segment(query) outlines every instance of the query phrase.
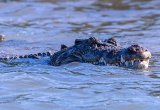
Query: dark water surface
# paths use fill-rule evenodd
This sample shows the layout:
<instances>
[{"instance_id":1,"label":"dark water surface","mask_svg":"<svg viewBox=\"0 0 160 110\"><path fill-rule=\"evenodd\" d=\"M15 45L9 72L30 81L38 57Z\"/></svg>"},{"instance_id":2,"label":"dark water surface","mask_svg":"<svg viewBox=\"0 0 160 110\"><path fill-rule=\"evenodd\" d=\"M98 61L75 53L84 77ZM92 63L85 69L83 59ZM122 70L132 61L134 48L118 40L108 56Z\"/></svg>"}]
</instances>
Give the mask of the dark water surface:
<instances>
[{"instance_id":1,"label":"dark water surface","mask_svg":"<svg viewBox=\"0 0 160 110\"><path fill-rule=\"evenodd\" d=\"M0 110L83 110L158 110L160 107L160 0L0 0L0 34L6 34L6 42L0 42L0 55L4 56L8 54L11 55L27 54L41 52L49 50L58 50L62 42L68 45L73 45L74 38L86 38L92 35L94 35L102 39L108 38L114 36L121 44L125 46L136 43L141 44L146 47L152 52L153 56L148 70L133 70L111 66L96 66L91 64L77 63L73 63L57 67L47 65L48 58L37 60L26 59L10 63L2 62L0 64Z\"/></svg>"}]
</instances>

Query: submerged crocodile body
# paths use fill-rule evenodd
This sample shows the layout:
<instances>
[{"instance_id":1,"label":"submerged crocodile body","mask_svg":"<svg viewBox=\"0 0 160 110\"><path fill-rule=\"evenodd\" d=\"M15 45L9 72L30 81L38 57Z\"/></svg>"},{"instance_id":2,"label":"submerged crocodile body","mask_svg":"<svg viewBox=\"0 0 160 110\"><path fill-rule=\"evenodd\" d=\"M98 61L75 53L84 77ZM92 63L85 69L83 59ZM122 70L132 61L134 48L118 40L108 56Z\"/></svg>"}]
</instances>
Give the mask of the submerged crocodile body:
<instances>
[{"instance_id":1,"label":"submerged crocodile body","mask_svg":"<svg viewBox=\"0 0 160 110\"><path fill-rule=\"evenodd\" d=\"M116 40L112 38L102 41L93 37L91 37L87 39L77 39L76 38L74 46L68 47L65 45L61 45L61 50L53 54L50 52L48 52L33 54L21 56L10 57L0 58L1 62L3 60L15 59L20 58L36 58L36 59L41 57L50 56L50 59L49 64L54 66L58 66L69 63L74 62L90 63L98 65L112 65L130 68L144 69L148 68L150 57L151 59L151 53L145 48L141 46L137 45L132 45L127 48L124 48L119 45Z\"/></svg>"},{"instance_id":2,"label":"submerged crocodile body","mask_svg":"<svg viewBox=\"0 0 160 110\"><path fill-rule=\"evenodd\" d=\"M89 39L77 39L76 38L74 46L68 47L64 45L61 46L61 50L55 53L51 56L50 64L56 66L63 65L61 64L66 64L72 62L77 62L90 63L100 65L112 65L130 68L144 69L148 68L150 57L151 59L151 53L145 48L141 46L137 45L132 45L127 48L124 48L119 45L116 41L115 39L111 38L104 41L99 40L94 37L90 37Z\"/></svg>"}]
</instances>

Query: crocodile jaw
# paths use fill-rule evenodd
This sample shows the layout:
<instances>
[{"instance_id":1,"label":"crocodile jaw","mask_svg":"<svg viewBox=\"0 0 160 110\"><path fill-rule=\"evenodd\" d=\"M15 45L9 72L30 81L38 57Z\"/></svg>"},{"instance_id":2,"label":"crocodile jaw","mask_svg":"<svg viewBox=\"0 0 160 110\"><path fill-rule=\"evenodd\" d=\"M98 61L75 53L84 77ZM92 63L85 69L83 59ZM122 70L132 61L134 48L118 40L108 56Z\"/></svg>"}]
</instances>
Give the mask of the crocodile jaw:
<instances>
[{"instance_id":1,"label":"crocodile jaw","mask_svg":"<svg viewBox=\"0 0 160 110\"><path fill-rule=\"evenodd\" d=\"M120 56L120 60L121 64L120 62L121 66L123 66L128 68L141 69L147 69L149 65L149 60L151 59L151 55L152 56L150 51L143 47L138 45L132 45L129 47L125 49L127 50L124 50Z\"/></svg>"},{"instance_id":2,"label":"crocodile jaw","mask_svg":"<svg viewBox=\"0 0 160 110\"><path fill-rule=\"evenodd\" d=\"M138 68L147 69L149 66L149 58L148 60L142 61L139 63Z\"/></svg>"},{"instance_id":3,"label":"crocodile jaw","mask_svg":"<svg viewBox=\"0 0 160 110\"><path fill-rule=\"evenodd\" d=\"M126 60L124 59L122 55L121 57L121 61L120 66L123 66L129 68L142 69L147 69L149 66L149 58L145 59L140 59Z\"/></svg>"}]
</instances>

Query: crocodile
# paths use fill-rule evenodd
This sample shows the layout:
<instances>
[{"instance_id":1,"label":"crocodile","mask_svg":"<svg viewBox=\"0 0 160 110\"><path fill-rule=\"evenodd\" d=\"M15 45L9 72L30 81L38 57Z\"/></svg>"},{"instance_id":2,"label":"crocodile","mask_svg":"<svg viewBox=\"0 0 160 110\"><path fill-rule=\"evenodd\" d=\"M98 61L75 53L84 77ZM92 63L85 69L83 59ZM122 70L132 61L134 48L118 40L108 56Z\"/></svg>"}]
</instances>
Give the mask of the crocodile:
<instances>
[{"instance_id":1,"label":"crocodile","mask_svg":"<svg viewBox=\"0 0 160 110\"><path fill-rule=\"evenodd\" d=\"M94 37L91 37L87 39L77 39L76 38L75 43L73 46L67 47L65 44L61 45L61 50L57 52L56 52L52 55L51 55L49 64L54 66L58 66L69 63L74 62L91 63L97 65L112 65L129 68L140 69L147 69L149 65L149 61L151 58L151 52L147 49L137 44L132 45L126 48L125 48L118 44L116 40L113 38L108 39L103 41L98 39Z\"/></svg>"},{"instance_id":2,"label":"crocodile","mask_svg":"<svg viewBox=\"0 0 160 110\"><path fill-rule=\"evenodd\" d=\"M61 46L61 50L53 53L49 51L35 54L23 55L10 57L6 57L0 58L0 61L9 60L20 58L27 58L40 59L38 58L49 56L50 58L50 60L48 64L54 66L58 66L69 63L74 62L91 63L97 65L113 65L123 67L139 69L147 69L149 65L149 61L151 58L151 54L149 50L144 47L141 46L136 44L134 45L132 45L126 48L123 47L119 44L117 42L114 38L110 38L102 41L94 37L91 37L87 39L76 39L74 45L69 47L63 44Z\"/></svg>"}]
</instances>

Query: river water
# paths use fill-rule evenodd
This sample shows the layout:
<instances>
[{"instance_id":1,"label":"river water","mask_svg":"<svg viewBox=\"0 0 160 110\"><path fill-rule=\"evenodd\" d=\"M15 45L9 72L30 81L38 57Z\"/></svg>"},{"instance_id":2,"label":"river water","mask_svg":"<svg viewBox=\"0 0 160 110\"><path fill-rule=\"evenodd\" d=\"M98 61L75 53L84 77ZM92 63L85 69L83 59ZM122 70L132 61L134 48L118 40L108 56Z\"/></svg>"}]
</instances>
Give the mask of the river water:
<instances>
[{"instance_id":1,"label":"river water","mask_svg":"<svg viewBox=\"0 0 160 110\"><path fill-rule=\"evenodd\" d=\"M160 31L160 0L0 0L0 34L6 35L5 42L0 42L0 53L1 57L7 55L20 55L48 51L48 50L57 51L62 43L71 46L76 38L87 38L90 36L96 36L97 38L104 39L112 37L116 38L121 45L126 46L137 43L147 47L151 52L153 56L150 63L149 69L145 70L135 70L112 66L96 66L91 64L79 63L73 63L57 67L47 65L48 58L36 59L26 59L4 62L0 62L0 110L158 110L160 107Z\"/></svg>"}]
</instances>

